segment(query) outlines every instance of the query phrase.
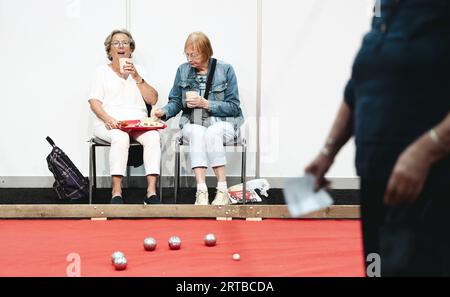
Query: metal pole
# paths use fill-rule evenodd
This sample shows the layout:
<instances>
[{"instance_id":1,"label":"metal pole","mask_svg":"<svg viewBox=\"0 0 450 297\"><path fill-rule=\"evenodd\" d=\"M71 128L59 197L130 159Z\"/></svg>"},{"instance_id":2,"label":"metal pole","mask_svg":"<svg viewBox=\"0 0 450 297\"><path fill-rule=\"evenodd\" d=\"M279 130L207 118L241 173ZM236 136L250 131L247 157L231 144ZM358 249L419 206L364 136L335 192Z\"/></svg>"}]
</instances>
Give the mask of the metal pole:
<instances>
[{"instance_id":1,"label":"metal pole","mask_svg":"<svg viewBox=\"0 0 450 297\"><path fill-rule=\"evenodd\" d=\"M130 33L131 31L131 4L132 0L126 0L126 9L125 7L126 15L126 28Z\"/></svg>"},{"instance_id":2,"label":"metal pole","mask_svg":"<svg viewBox=\"0 0 450 297\"><path fill-rule=\"evenodd\" d=\"M256 101L256 155L255 174L256 178L260 178L260 129L261 107L261 90L262 68L262 0L257 0L257 78Z\"/></svg>"}]
</instances>

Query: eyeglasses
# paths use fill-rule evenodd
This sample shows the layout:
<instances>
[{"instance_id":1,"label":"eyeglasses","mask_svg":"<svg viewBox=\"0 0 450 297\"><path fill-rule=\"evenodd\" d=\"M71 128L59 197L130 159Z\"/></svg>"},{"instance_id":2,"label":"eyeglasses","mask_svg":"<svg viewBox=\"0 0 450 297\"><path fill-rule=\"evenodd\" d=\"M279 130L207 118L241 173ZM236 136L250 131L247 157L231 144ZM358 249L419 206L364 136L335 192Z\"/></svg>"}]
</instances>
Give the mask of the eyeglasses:
<instances>
[{"instance_id":1,"label":"eyeglasses","mask_svg":"<svg viewBox=\"0 0 450 297\"><path fill-rule=\"evenodd\" d=\"M121 44L124 47L129 47L130 45L130 41L115 41L111 43L112 46L116 48L120 47Z\"/></svg>"},{"instance_id":2,"label":"eyeglasses","mask_svg":"<svg viewBox=\"0 0 450 297\"><path fill-rule=\"evenodd\" d=\"M202 55L199 53L189 53L191 54L185 53L186 59L190 60L189 59L189 58L194 59L196 59Z\"/></svg>"}]
</instances>

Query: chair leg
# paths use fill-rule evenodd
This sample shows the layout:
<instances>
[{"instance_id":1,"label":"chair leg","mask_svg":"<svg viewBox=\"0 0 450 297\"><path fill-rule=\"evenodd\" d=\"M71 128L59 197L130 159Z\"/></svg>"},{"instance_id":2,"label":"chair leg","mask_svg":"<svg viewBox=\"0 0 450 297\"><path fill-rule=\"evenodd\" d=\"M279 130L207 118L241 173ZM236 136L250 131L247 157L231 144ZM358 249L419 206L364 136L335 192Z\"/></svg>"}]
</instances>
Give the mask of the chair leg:
<instances>
[{"instance_id":1,"label":"chair leg","mask_svg":"<svg viewBox=\"0 0 450 297\"><path fill-rule=\"evenodd\" d=\"M92 159L91 157L92 163L92 186L89 197L89 204L91 204L93 195L96 195L97 191L97 162L95 154L96 145L92 145L91 148L91 153Z\"/></svg>"},{"instance_id":2,"label":"chair leg","mask_svg":"<svg viewBox=\"0 0 450 297\"><path fill-rule=\"evenodd\" d=\"M159 192L160 200L161 204L163 200L162 181L162 163L160 160L160 173L158 179L158 186Z\"/></svg>"},{"instance_id":3,"label":"chair leg","mask_svg":"<svg viewBox=\"0 0 450 297\"><path fill-rule=\"evenodd\" d=\"M242 160L241 177L241 181L243 185L243 202L245 205L246 201L246 164L247 146L245 140L243 141L242 150Z\"/></svg>"},{"instance_id":4,"label":"chair leg","mask_svg":"<svg viewBox=\"0 0 450 297\"><path fill-rule=\"evenodd\" d=\"M93 179L93 168L95 165L93 161L93 155L96 153L93 150L94 144L93 146L92 142L89 148L89 204L92 204L93 184L94 184Z\"/></svg>"},{"instance_id":5,"label":"chair leg","mask_svg":"<svg viewBox=\"0 0 450 297\"><path fill-rule=\"evenodd\" d=\"M174 202L176 205L178 196L179 188L180 168L180 147L178 141L179 140L176 140L175 145L175 159L174 178Z\"/></svg>"},{"instance_id":6,"label":"chair leg","mask_svg":"<svg viewBox=\"0 0 450 297\"><path fill-rule=\"evenodd\" d=\"M130 171L130 166L127 165L126 170L126 180L125 178L124 186L125 188L129 188Z\"/></svg>"}]
</instances>

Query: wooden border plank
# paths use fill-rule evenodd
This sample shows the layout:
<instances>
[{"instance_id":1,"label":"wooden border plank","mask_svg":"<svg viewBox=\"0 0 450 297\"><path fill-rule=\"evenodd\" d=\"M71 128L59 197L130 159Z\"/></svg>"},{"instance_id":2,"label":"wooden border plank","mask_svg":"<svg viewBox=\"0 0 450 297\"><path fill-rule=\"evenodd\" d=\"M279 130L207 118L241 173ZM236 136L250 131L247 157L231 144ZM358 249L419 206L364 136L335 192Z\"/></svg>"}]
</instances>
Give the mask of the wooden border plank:
<instances>
[{"instance_id":1,"label":"wooden border plank","mask_svg":"<svg viewBox=\"0 0 450 297\"><path fill-rule=\"evenodd\" d=\"M177 204L171 205L111 205L107 204L77 205L55 205L36 204L32 205L0 205L0 218L91 218L97 218L101 217L114 218L215 218L219 217L232 218L279 218L292 219L286 205L238 205L216 206L210 205L206 206L186 205ZM320 211L303 216L302 219L357 219L360 217L359 210L359 205L334 205Z\"/></svg>"}]
</instances>

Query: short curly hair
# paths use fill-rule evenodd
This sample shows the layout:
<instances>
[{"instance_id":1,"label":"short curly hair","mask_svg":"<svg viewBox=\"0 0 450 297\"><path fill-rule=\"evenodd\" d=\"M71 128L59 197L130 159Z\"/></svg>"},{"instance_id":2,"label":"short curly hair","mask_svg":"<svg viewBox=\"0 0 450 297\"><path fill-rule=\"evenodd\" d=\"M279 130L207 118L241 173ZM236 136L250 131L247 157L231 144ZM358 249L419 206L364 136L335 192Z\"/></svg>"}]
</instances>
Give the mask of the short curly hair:
<instances>
[{"instance_id":1,"label":"short curly hair","mask_svg":"<svg viewBox=\"0 0 450 297\"><path fill-rule=\"evenodd\" d=\"M112 62L112 58L110 54L111 45L113 36L117 34L123 34L127 35L130 40L130 48L133 53L135 49L135 42L130 32L125 29L115 29L117 30L113 30L106 38L104 42L105 50L107 54L108 59Z\"/></svg>"}]
</instances>

